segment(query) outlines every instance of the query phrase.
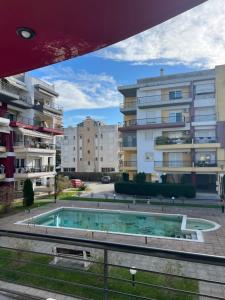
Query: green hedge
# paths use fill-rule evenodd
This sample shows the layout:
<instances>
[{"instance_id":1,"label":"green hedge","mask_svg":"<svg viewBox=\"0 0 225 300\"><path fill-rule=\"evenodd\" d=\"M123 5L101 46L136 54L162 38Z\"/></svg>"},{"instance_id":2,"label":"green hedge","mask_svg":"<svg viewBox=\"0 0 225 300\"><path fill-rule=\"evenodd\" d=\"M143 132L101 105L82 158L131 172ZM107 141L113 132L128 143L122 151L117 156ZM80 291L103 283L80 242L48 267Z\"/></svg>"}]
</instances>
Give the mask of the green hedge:
<instances>
[{"instance_id":1,"label":"green hedge","mask_svg":"<svg viewBox=\"0 0 225 300\"><path fill-rule=\"evenodd\" d=\"M167 198L176 197L174 198L181 197L194 198L196 195L196 191L195 186L194 186L190 184L173 184L151 183L145 183L125 182L119 182L115 183L115 189L116 193L126 194L130 195L151 196L156 196L161 195Z\"/></svg>"}]
</instances>

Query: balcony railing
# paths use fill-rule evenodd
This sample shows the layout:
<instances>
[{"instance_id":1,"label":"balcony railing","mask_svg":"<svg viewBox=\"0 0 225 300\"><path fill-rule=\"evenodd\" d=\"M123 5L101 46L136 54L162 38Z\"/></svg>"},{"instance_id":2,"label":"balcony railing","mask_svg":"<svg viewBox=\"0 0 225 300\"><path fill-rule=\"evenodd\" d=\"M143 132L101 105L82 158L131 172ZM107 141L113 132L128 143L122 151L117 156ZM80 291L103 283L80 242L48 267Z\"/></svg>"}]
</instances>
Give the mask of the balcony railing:
<instances>
[{"instance_id":1,"label":"balcony railing","mask_svg":"<svg viewBox=\"0 0 225 300\"><path fill-rule=\"evenodd\" d=\"M136 110L137 106L137 101L127 101L125 102L120 104L120 109L121 111L126 110Z\"/></svg>"},{"instance_id":2,"label":"balcony railing","mask_svg":"<svg viewBox=\"0 0 225 300\"><path fill-rule=\"evenodd\" d=\"M26 142L17 142L16 141L15 146L25 148L30 148L41 149L45 149L54 150L55 149L55 145L54 144L50 144L41 142L36 142L30 141L32 142L28 142L24 141Z\"/></svg>"},{"instance_id":3,"label":"balcony railing","mask_svg":"<svg viewBox=\"0 0 225 300\"><path fill-rule=\"evenodd\" d=\"M194 139L194 143L198 144L213 143L217 143L218 141L219 140L215 137L195 137Z\"/></svg>"},{"instance_id":4,"label":"balcony railing","mask_svg":"<svg viewBox=\"0 0 225 300\"><path fill-rule=\"evenodd\" d=\"M179 168L188 167L192 167L192 162L190 161L181 161L177 160L179 161L156 161L154 162L154 166L157 168Z\"/></svg>"},{"instance_id":5,"label":"balcony railing","mask_svg":"<svg viewBox=\"0 0 225 300\"><path fill-rule=\"evenodd\" d=\"M122 164L123 167L136 167L137 165L137 161L123 161Z\"/></svg>"},{"instance_id":6,"label":"balcony railing","mask_svg":"<svg viewBox=\"0 0 225 300\"><path fill-rule=\"evenodd\" d=\"M207 115L197 115L193 117L192 122L205 122L212 121L216 121L216 114L211 114Z\"/></svg>"},{"instance_id":7,"label":"balcony railing","mask_svg":"<svg viewBox=\"0 0 225 300\"><path fill-rule=\"evenodd\" d=\"M191 92L183 92L183 93L175 95L164 94L160 95L153 95L138 97L138 106L160 105L167 104L169 101L171 104L176 101L185 102L183 101L188 100L192 97L190 93Z\"/></svg>"},{"instance_id":8,"label":"balcony railing","mask_svg":"<svg viewBox=\"0 0 225 300\"><path fill-rule=\"evenodd\" d=\"M3 92L7 92L12 94L16 94L16 95L18 94L18 90L12 85L7 81L5 80L0 79L0 92L3 91Z\"/></svg>"},{"instance_id":9,"label":"balcony railing","mask_svg":"<svg viewBox=\"0 0 225 300\"><path fill-rule=\"evenodd\" d=\"M156 138L155 143L157 145L165 145L182 144L188 144L192 143L192 141L191 137L187 136L188 137L172 138L171 138L163 136L160 136Z\"/></svg>"},{"instance_id":10,"label":"balcony railing","mask_svg":"<svg viewBox=\"0 0 225 300\"><path fill-rule=\"evenodd\" d=\"M41 101L36 100L34 106L35 108L39 109L43 109L48 108L56 110L62 112L63 110L63 106L61 105L59 105L55 103L50 102L48 103L45 102L44 99L39 100Z\"/></svg>"},{"instance_id":11,"label":"balcony railing","mask_svg":"<svg viewBox=\"0 0 225 300\"><path fill-rule=\"evenodd\" d=\"M225 279L221 274L225 274L225 257L165 249L139 245L132 245L91 239L75 238L47 234L2 230L0 232L5 241L11 241L11 238L21 242L7 243L0 247L0 263L1 280L16 284L40 289L38 296L42 295L42 299L46 299L47 293L52 292L67 296L81 299L104 300L114 299L133 300L155 300L159 299L168 300L195 300L199 299L224 300ZM31 299L25 293L27 289L23 288L24 295L20 299ZM28 226L30 231L35 226L31 222ZM29 249L25 247L29 244ZM4 288L10 286L6 284Z\"/></svg>"},{"instance_id":12,"label":"balcony railing","mask_svg":"<svg viewBox=\"0 0 225 300\"><path fill-rule=\"evenodd\" d=\"M20 167L16 167L16 172L17 174L30 173L49 172L53 172L54 170L54 166L38 166L40 167L32 166L22 166Z\"/></svg>"},{"instance_id":13,"label":"balcony railing","mask_svg":"<svg viewBox=\"0 0 225 300\"><path fill-rule=\"evenodd\" d=\"M181 114L173 117L165 117L152 118L138 119L134 119L127 121L123 122L122 126L124 127L137 126L159 124L173 124L187 122L189 118L186 117Z\"/></svg>"},{"instance_id":14,"label":"balcony railing","mask_svg":"<svg viewBox=\"0 0 225 300\"><path fill-rule=\"evenodd\" d=\"M123 141L122 143L122 147L126 148L127 147L136 147L137 146L137 142L135 139L134 141L130 142L132 141Z\"/></svg>"},{"instance_id":15,"label":"balcony railing","mask_svg":"<svg viewBox=\"0 0 225 300\"><path fill-rule=\"evenodd\" d=\"M197 158L194 162L194 166L197 167L215 167L219 166L220 162L212 159L213 160L197 160ZM225 162L223 162L223 166L225 163Z\"/></svg>"}]
</instances>

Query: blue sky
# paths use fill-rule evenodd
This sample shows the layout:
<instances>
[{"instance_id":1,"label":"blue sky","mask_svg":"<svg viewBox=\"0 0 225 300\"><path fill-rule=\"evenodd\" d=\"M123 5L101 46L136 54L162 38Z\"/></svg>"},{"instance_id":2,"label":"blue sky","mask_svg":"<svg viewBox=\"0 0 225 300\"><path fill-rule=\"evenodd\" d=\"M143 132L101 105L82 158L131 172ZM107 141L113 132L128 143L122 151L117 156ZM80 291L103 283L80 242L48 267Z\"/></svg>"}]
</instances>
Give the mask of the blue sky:
<instances>
[{"instance_id":1,"label":"blue sky","mask_svg":"<svg viewBox=\"0 0 225 300\"><path fill-rule=\"evenodd\" d=\"M166 74L191 71L208 68L212 68L216 65L225 63L225 5L224 0L209 0L209 1L152 29L146 31L131 38L96 52L51 66L29 72L33 76L38 77L54 84L56 89L60 95L58 102L64 106L64 123L65 127L79 123L87 116L103 121L108 124L114 124L122 121L122 115L119 111L119 104L122 100L122 96L117 92L117 86L135 83L137 79L146 77L159 76L159 69L163 67Z\"/></svg>"}]
</instances>

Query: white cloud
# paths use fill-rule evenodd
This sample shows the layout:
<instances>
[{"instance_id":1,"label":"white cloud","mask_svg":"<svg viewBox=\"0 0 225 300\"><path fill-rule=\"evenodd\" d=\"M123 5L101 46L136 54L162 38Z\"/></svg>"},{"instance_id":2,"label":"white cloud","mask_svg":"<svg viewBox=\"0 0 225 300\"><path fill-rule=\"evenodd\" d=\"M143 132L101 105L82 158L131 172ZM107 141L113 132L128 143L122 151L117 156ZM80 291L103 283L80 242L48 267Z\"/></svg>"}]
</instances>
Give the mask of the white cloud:
<instances>
[{"instance_id":1,"label":"white cloud","mask_svg":"<svg viewBox=\"0 0 225 300\"><path fill-rule=\"evenodd\" d=\"M213 67L216 65L225 63L225 0L208 0L207 2L158 26L112 46L98 52L98 55L111 59L126 61L137 64L158 64L157 60L162 60L162 63L171 65L178 64L193 65L197 67Z\"/></svg>"},{"instance_id":2,"label":"white cloud","mask_svg":"<svg viewBox=\"0 0 225 300\"><path fill-rule=\"evenodd\" d=\"M55 67L50 66L42 69L43 75L41 79L54 84L56 90L59 94L58 102L64 106L64 110L80 109L91 108L99 108L114 107L118 106L121 98L121 96L117 90L117 83L113 77L104 73L98 74L93 74L83 71L76 73L71 68Z\"/></svg>"}]
</instances>

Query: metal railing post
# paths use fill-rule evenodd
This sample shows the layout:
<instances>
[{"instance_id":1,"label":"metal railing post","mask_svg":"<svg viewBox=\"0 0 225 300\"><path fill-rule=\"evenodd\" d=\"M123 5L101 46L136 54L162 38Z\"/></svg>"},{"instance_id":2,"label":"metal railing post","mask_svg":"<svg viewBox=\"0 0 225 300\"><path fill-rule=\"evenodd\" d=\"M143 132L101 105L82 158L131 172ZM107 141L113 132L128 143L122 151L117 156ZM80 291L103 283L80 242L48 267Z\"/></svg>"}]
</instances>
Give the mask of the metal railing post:
<instances>
[{"instance_id":1,"label":"metal railing post","mask_svg":"<svg viewBox=\"0 0 225 300\"><path fill-rule=\"evenodd\" d=\"M103 298L104 300L108 300L108 250L106 249L104 249L104 272L103 270L104 274L103 273L104 277L104 281L103 294Z\"/></svg>"}]
</instances>

